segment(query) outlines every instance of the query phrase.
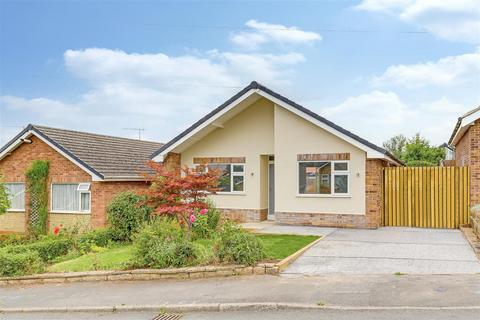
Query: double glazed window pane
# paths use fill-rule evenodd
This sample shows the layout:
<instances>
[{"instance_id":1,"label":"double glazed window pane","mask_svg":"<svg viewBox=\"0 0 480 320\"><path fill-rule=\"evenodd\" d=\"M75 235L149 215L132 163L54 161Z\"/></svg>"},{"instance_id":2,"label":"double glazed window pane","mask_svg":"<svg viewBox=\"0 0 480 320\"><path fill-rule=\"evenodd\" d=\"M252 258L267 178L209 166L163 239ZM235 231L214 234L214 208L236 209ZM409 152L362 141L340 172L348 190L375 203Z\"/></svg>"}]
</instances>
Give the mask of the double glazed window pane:
<instances>
[{"instance_id":1,"label":"double glazed window pane","mask_svg":"<svg viewBox=\"0 0 480 320\"><path fill-rule=\"evenodd\" d=\"M208 166L209 170L216 170L220 174L218 187L220 192L240 192L244 191L244 165L234 164L210 164Z\"/></svg>"},{"instance_id":2,"label":"double glazed window pane","mask_svg":"<svg viewBox=\"0 0 480 320\"><path fill-rule=\"evenodd\" d=\"M10 204L10 208L8 209L15 210L25 210L25 184L21 183L7 183L5 185L9 200Z\"/></svg>"},{"instance_id":3,"label":"double glazed window pane","mask_svg":"<svg viewBox=\"0 0 480 320\"><path fill-rule=\"evenodd\" d=\"M78 184L52 184L52 211L79 212L90 212L90 193L86 192L78 191Z\"/></svg>"},{"instance_id":4,"label":"double glazed window pane","mask_svg":"<svg viewBox=\"0 0 480 320\"><path fill-rule=\"evenodd\" d=\"M336 190L334 190L336 194L344 194L348 193L348 175L335 175L334 188Z\"/></svg>"},{"instance_id":5,"label":"double glazed window pane","mask_svg":"<svg viewBox=\"0 0 480 320\"><path fill-rule=\"evenodd\" d=\"M331 194L331 162L300 162L299 165L299 194Z\"/></svg>"},{"instance_id":6,"label":"double glazed window pane","mask_svg":"<svg viewBox=\"0 0 480 320\"><path fill-rule=\"evenodd\" d=\"M216 170L220 174L218 187L220 190L218 191L225 192L230 192L231 190L231 168L230 164L212 164L210 165L209 166L209 170Z\"/></svg>"},{"instance_id":7,"label":"double glazed window pane","mask_svg":"<svg viewBox=\"0 0 480 320\"><path fill-rule=\"evenodd\" d=\"M84 193L86 192L82 193L81 192L80 198L80 202L81 208L79 209L83 212L87 212L90 211L90 193Z\"/></svg>"}]
</instances>

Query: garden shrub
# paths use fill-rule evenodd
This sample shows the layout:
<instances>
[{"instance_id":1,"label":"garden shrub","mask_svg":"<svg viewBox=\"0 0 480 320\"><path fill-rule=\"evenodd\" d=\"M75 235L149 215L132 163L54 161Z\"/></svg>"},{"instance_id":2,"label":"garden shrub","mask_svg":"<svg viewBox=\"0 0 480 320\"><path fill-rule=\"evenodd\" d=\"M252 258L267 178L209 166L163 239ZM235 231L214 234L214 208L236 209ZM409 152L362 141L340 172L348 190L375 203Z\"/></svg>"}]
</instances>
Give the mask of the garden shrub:
<instances>
[{"instance_id":1,"label":"garden shrub","mask_svg":"<svg viewBox=\"0 0 480 320\"><path fill-rule=\"evenodd\" d=\"M202 215L197 215L197 220L193 223L192 227L193 237L195 239L206 239L210 238L214 236L220 219L220 214L219 210L215 208L212 204L210 204L206 214Z\"/></svg>"},{"instance_id":2,"label":"garden shrub","mask_svg":"<svg viewBox=\"0 0 480 320\"><path fill-rule=\"evenodd\" d=\"M0 248L3 247L7 246L25 244L29 242L29 240L26 236L18 234L0 234Z\"/></svg>"},{"instance_id":3,"label":"garden shrub","mask_svg":"<svg viewBox=\"0 0 480 320\"><path fill-rule=\"evenodd\" d=\"M236 263L246 265L255 265L260 260L265 257L265 252L262 243L253 235L244 231L237 225L227 221L221 228L215 247L216 253L220 261L223 262Z\"/></svg>"},{"instance_id":4,"label":"garden shrub","mask_svg":"<svg viewBox=\"0 0 480 320\"><path fill-rule=\"evenodd\" d=\"M3 182L3 177L0 173L0 215L6 213L10 206L10 202L6 187L5 186Z\"/></svg>"},{"instance_id":5,"label":"garden shrub","mask_svg":"<svg viewBox=\"0 0 480 320\"><path fill-rule=\"evenodd\" d=\"M43 272L45 267L42 260L37 252L30 251L26 251L18 253L9 253L5 250L0 250L0 276L18 276Z\"/></svg>"},{"instance_id":6,"label":"garden shrub","mask_svg":"<svg viewBox=\"0 0 480 320\"><path fill-rule=\"evenodd\" d=\"M120 241L128 241L132 240L132 236L144 222L148 220L151 210L148 206L142 204L144 197L135 194L131 192L122 192L117 195L107 207L108 220L114 239Z\"/></svg>"},{"instance_id":7,"label":"garden shrub","mask_svg":"<svg viewBox=\"0 0 480 320\"><path fill-rule=\"evenodd\" d=\"M198 247L185 239L185 234L176 220L170 219L162 218L154 221L140 230L134 241L135 249L132 264L135 267L165 268L174 267L183 267L196 264L198 256Z\"/></svg>"},{"instance_id":8,"label":"garden shrub","mask_svg":"<svg viewBox=\"0 0 480 320\"><path fill-rule=\"evenodd\" d=\"M92 230L80 235L77 242L79 249L83 252L89 252L93 246L100 247L106 247L113 242L113 231L109 228L101 228Z\"/></svg>"},{"instance_id":9,"label":"garden shrub","mask_svg":"<svg viewBox=\"0 0 480 320\"><path fill-rule=\"evenodd\" d=\"M43 262L47 262L51 261L61 256L65 255L72 249L74 245L74 241L72 238L60 237L54 238L50 237L46 237L41 240L29 244L12 246L8 246L3 249L5 251L12 254L17 254L25 252L36 252Z\"/></svg>"},{"instance_id":10,"label":"garden shrub","mask_svg":"<svg viewBox=\"0 0 480 320\"><path fill-rule=\"evenodd\" d=\"M27 181L27 186L30 202L30 216L28 217L29 223L29 231L32 237L36 237L47 233L48 205L48 185L47 181L49 172L49 162L42 160L35 160L28 169L25 174Z\"/></svg>"}]
</instances>

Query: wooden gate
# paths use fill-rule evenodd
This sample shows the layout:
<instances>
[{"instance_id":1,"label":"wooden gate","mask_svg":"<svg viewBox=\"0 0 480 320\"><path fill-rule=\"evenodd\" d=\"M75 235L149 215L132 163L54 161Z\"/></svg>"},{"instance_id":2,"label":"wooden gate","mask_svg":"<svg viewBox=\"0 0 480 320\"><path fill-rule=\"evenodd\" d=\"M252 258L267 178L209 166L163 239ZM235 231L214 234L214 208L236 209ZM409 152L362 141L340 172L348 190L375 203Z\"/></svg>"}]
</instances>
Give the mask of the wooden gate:
<instances>
[{"instance_id":1,"label":"wooden gate","mask_svg":"<svg viewBox=\"0 0 480 320\"><path fill-rule=\"evenodd\" d=\"M393 167L384 169L384 206L383 225L388 226L400 226L434 228L457 228L463 224L468 223L469 219L470 187L469 167Z\"/></svg>"}]
</instances>

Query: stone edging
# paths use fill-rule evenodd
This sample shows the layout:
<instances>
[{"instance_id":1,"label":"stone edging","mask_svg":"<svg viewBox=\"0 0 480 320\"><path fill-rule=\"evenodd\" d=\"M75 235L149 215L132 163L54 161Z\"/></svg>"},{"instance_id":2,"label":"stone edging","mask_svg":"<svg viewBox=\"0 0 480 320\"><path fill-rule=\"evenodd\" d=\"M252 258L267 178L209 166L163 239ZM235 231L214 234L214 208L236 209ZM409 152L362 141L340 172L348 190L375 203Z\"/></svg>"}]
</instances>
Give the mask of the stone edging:
<instances>
[{"instance_id":1,"label":"stone edging","mask_svg":"<svg viewBox=\"0 0 480 320\"><path fill-rule=\"evenodd\" d=\"M261 263L255 266L231 265L215 266L192 267L172 269L140 269L120 271L95 271L79 272L57 273L47 273L15 277L8 277L0 278L0 286L11 285L24 285L33 284L56 283L82 282L101 281L138 280L180 279L191 279L217 277L239 276L250 275L277 275L307 250L324 238L321 237L284 259L277 263Z\"/></svg>"},{"instance_id":2,"label":"stone edging","mask_svg":"<svg viewBox=\"0 0 480 320\"><path fill-rule=\"evenodd\" d=\"M277 275L279 269L274 263L264 263L253 267L237 265L219 266L194 267L171 269L140 269L120 271L96 271L80 272L58 273L47 273L15 277L0 278L0 286L5 285L15 285L32 284L55 283L101 281L136 280L182 279L190 279L216 277L222 277L244 275Z\"/></svg>"},{"instance_id":3,"label":"stone edging","mask_svg":"<svg viewBox=\"0 0 480 320\"><path fill-rule=\"evenodd\" d=\"M284 270L299 257L306 251L316 244L324 238L324 236L320 236L319 239L316 240L307 245L291 255L285 258L276 264L278 268L278 273L279 273Z\"/></svg>"},{"instance_id":4,"label":"stone edging","mask_svg":"<svg viewBox=\"0 0 480 320\"><path fill-rule=\"evenodd\" d=\"M470 227L464 226L460 226L460 230L461 230L463 235L469 243L477 257L477 258L480 262L480 241L476 235L474 233L472 228Z\"/></svg>"},{"instance_id":5,"label":"stone edging","mask_svg":"<svg viewBox=\"0 0 480 320\"><path fill-rule=\"evenodd\" d=\"M47 313L104 312L138 312L147 311L165 313L206 312L252 311L257 311L268 310L272 311L291 310L332 310L355 311L380 310L480 310L480 306L454 306L450 307L434 306L351 306L329 305L323 305L308 303L294 303L270 302L250 303L209 303L187 304L170 304L148 305L124 305L102 306L59 307L52 307L24 308L20 307L14 308L0 308L0 314L15 313Z\"/></svg>"}]
</instances>

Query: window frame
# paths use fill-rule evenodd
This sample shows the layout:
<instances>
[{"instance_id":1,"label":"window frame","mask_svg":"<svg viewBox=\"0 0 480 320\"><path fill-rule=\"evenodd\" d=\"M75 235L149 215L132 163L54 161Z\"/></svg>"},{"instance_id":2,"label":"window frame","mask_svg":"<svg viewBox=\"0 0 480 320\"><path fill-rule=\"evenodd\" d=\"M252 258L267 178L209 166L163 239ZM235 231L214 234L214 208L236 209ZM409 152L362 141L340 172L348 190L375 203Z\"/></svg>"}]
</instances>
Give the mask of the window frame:
<instances>
[{"instance_id":1,"label":"window frame","mask_svg":"<svg viewBox=\"0 0 480 320\"><path fill-rule=\"evenodd\" d=\"M297 162L297 184L296 188L297 190L297 197L319 197L334 198L351 197L350 190L350 161L344 160L301 160ZM330 194L322 194L318 193L312 194L304 193L300 193L300 163L324 163L328 161L331 165L330 182ZM347 193L335 193L335 176L347 176ZM335 163L347 163L347 170L335 170Z\"/></svg>"},{"instance_id":2,"label":"window frame","mask_svg":"<svg viewBox=\"0 0 480 320\"><path fill-rule=\"evenodd\" d=\"M204 166L207 173L209 169L208 165L230 165L230 191L219 191L214 194L225 195L245 195L246 193L246 179L245 181L246 173L246 167L245 163L209 163ZM234 176L239 176L243 177L243 190L241 191L234 191L234 184L233 179L234 181ZM242 166L243 168L243 172L234 172L233 167L234 166ZM196 167L200 166L201 165L197 164Z\"/></svg>"},{"instance_id":3,"label":"window frame","mask_svg":"<svg viewBox=\"0 0 480 320\"><path fill-rule=\"evenodd\" d=\"M78 185L82 184L82 182L78 183L51 183L50 188L50 213L59 214L91 214L91 210L92 200L91 191L78 191L77 189L78 195L78 211L66 210L53 210L53 185L69 185L76 184L78 190ZM89 194L89 210L87 211L82 211L81 208L81 198L82 194Z\"/></svg>"},{"instance_id":4,"label":"window frame","mask_svg":"<svg viewBox=\"0 0 480 320\"><path fill-rule=\"evenodd\" d=\"M22 182L5 182L4 185L14 185L12 184L19 185L23 185L23 192L24 196L23 209L13 208L8 207L7 212L22 212L20 213L26 212L26 183Z\"/></svg>"}]
</instances>

